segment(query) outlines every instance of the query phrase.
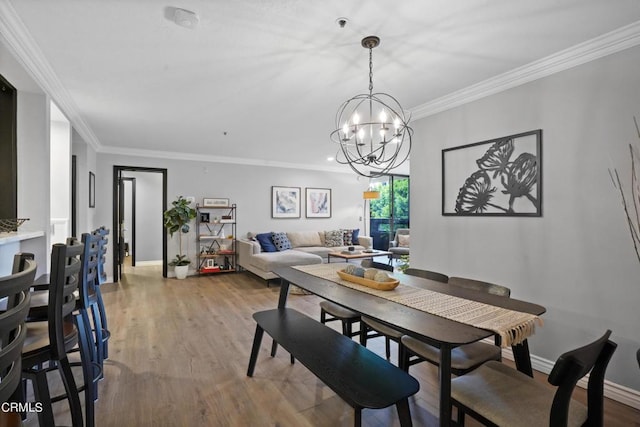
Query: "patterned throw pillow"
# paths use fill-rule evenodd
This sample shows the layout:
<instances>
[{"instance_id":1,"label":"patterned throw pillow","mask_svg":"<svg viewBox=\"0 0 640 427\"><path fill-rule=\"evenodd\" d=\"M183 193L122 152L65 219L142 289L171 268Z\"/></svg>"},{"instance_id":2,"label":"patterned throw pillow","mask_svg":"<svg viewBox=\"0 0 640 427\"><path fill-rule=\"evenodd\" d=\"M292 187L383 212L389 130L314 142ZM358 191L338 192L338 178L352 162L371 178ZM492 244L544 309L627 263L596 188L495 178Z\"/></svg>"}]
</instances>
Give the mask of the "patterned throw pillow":
<instances>
[{"instance_id":1,"label":"patterned throw pillow","mask_svg":"<svg viewBox=\"0 0 640 427\"><path fill-rule=\"evenodd\" d=\"M292 248L292 246L285 232L272 232L272 239L274 244L278 251L282 251L287 250Z\"/></svg>"},{"instance_id":2,"label":"patterned throw pillow","mask_svg":"<svg viewBox=\"0 0 640 427\"><path fill-rule=\"evenodd\" d=\"M398 247L410 247L410 235L398 235Z\"/></svg>"},{"instance_id":3,"label":"patterned throw pillow","mask_svg":"<svg viewBox=\"0 0 640 427\"><path fill-rule=\"evenodd\" d=\"M330 231L325 231L325 247L338 247L344 245L343 234L343 230L334 230Z\"/></svg>"},{"instance_id":4,"label":"patterned throw pillow","mask_svg":"<svg viewBox=\"0 0 640 427\"><path fill-rule=\"evenodd\" d=\"M346 245L352 245L353 243L353 230L351 229L343 229L343 244Z\"/></svg>"}]
</instances>

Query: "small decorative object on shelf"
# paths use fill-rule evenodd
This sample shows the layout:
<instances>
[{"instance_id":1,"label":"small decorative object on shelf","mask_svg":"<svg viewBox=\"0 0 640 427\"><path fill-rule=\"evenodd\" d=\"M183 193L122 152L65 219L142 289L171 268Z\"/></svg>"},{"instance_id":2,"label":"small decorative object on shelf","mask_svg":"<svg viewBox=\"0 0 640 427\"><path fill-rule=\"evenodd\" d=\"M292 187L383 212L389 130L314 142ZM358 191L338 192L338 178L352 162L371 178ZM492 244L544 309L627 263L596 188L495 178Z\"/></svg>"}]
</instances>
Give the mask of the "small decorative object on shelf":
<instances>
[{"instance_id":1,"label":"small decorative object on shelf","mask_svg":"<svg viewBox=\"0 0 640 427\"><path fill-rule=\"evenodd\" d=\"M233 272L237 271L236 236L236 204L228 205L228 199L208 199L209 203L204 206L196 205L198 214L196 218L198 259L198 270L200 274L221 273ZM226 201L214 203L210 200Z\"/></svg>"},{"instance_id":2,"label":"small decorative object on shelf","mask_svg":"<svg viewBox=\"0 0 640 427\"><path fill-rule=\"evenodd\" d=\"M13 232L17 231L20 226L25 222L29 220L29 218L12 218L10 219L0 219L0 232L4 233L5 232Z\"/></svg>"}]
</instances>

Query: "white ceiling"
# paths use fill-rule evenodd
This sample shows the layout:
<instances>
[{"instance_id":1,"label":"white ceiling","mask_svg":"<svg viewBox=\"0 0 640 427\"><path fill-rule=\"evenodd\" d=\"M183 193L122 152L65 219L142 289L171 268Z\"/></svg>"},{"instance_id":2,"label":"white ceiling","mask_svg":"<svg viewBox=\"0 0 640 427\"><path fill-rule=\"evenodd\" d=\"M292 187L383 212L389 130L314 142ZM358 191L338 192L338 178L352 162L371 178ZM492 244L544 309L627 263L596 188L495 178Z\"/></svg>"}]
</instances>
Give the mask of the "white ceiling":
<instances>
[{"instance_id":1,"label":"white ceiling","mask_svg":"<svg viewBox=\"0 0 640 427\"><path fill-rule=\"evenodd\" d=\"M56 89L52 95L83 136L100 151L142 153L147 149L160 156L216 158L260 164L291 164L324 169L337 148L329 140L338 107L345 99L368 90L368 52L359 45L363 36L379 35L382 44L374 50L374 90L393 94L408 111L421 112L445 96L640 21L640 0L353 0L234 0L182 0L167 4L155 0L0 0L0 32L27 53ZM194 30L177 26L171 19L175 6L197 12L201 21ZM342 16L350 20L343 29L335 21Z\"/></svg>"}]
</instances>

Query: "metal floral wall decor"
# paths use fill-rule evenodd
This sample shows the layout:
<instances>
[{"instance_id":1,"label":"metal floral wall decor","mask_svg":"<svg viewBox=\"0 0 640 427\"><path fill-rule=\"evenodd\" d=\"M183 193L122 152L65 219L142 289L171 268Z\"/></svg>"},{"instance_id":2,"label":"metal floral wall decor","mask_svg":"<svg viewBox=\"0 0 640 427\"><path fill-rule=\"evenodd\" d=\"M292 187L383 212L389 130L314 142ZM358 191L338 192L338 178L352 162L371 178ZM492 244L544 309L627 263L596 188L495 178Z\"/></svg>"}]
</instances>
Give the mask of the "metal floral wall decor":
<instances>
[{"instance_id":1,"label":"metal floral wall decor","mask_svg":"<svg viewBox=\"0 0 640 427\"><path fill-rule=\"evenodd\" d=\"M442 214L452 216L542 216L542 131L541 129L442 150Z\"/></svg>"}]
</instances>

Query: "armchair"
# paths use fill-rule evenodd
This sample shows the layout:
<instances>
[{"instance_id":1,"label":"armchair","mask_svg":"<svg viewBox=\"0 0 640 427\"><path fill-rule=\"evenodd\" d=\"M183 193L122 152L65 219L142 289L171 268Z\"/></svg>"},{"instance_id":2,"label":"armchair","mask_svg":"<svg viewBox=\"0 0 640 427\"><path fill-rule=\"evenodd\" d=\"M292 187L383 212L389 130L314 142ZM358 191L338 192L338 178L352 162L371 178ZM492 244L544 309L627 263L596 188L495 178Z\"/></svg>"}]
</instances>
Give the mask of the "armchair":
<instances>
[{"instance_id":1,"label":"armchair","mask_svg":"<svg viewBox=\"0 0 640 427\"><path fill-rule=\"evenodd\" d=\"M397 229L393 240L389 242L389 247L388 251L392 253L389 257L389 263L391 263L393 259L398 259L404 255L409 255L410 246L409 239L410 229L406 228Z\"/></svg>"}]
</instances>

